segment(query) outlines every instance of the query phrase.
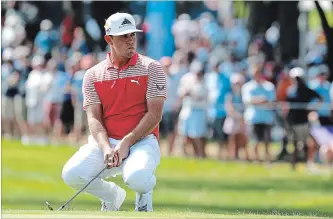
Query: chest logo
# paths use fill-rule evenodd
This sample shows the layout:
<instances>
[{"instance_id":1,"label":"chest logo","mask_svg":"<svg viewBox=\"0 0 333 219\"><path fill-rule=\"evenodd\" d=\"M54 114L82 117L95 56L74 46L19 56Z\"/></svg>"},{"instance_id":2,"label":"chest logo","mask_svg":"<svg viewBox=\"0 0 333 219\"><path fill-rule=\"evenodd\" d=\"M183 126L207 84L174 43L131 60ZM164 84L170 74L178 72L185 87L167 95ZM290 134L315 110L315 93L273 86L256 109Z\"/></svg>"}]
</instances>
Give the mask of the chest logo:
<instances>
[{"instance_id":1,"label":"chest logo","mask_svg":"<svg viewBox=\"0 0 333 219\"><path fill-rule=\"evenodd\" d=\"M161 91L165 88L165 85L159 86L157 83L156 85L157 89Z\"/></svg>"},{"instance_id":2,"label":"chest logo","mask_svg":"<svg viewBox=\"0 0 333 219\"><path fill-rule=\"evenodd\" d=\"M138 80L133 80L132 78L131 82L134 83L138 83L136 84L140 85Z\"/></svg>"}]
</instances>

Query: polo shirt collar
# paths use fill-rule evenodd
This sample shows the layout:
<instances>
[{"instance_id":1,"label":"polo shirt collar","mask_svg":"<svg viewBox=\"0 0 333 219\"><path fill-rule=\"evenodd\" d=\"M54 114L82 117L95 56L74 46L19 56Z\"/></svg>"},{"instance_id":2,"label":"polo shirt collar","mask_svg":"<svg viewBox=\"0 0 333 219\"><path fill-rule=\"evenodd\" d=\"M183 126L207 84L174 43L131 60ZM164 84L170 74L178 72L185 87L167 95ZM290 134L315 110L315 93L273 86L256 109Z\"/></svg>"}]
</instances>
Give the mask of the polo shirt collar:
<instances>
[{"instance_id":1,"label":"polo shirt collar","mask_svg":"<svg viewBox=\"0 0 333 219\"><path fill-rule=\"evenodd\" d=\"M135 53L130 59L126 65L125 65L120 69L118 70L124 70L128 68L130 66L135 66L137 62L138 58L138 53ZM107 55L106 59L107 63L107 67L108 69L110 68L114 68L118 69L119 68L112 63L112 58L111 53L110 51Z\"/></svg>"}]
</instances>

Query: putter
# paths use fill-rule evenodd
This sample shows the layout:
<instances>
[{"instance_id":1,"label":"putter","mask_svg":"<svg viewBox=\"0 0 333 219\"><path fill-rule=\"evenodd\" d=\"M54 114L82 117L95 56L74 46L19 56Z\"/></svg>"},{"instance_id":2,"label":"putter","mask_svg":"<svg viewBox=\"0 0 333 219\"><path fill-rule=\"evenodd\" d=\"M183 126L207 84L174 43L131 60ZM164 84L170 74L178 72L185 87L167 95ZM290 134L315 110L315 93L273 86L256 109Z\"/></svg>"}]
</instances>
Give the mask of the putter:
<instances>
[{"instance_id":1,"label":"putter","mask_svg":"<svg viewBox=\"0 0 333 219\"><path fill-rule=\"evenodd\" d=\"M105 167L93 178L80 190L71 198L56 211L59 211L63 209L77 196L86 188L92 183L90 182L92 182L103 172L107 169L107 166ZM53 211L53 208L47 200L45 203L48 209L52 211Z\"/></svg>"}]
</instances>

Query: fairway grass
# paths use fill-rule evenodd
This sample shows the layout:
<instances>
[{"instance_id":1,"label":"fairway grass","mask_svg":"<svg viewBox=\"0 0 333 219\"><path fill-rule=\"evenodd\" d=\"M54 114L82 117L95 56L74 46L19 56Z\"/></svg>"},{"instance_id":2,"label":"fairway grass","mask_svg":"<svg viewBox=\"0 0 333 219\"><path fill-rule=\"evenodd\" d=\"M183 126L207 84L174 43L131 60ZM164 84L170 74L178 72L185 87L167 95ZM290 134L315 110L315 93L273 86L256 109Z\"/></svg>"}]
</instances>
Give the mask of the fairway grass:
<instances>
[{"instance_id":1,"label":"fairway grass","mask_svg":"<svg viewBox=\"0 0 333 219\"><path fill-rule=\"evenodd\" d=\"M80 194L65 211L59 212L45 211L44 203L48 200L55 210L66 202L76 192L65 185L61 178L62 165L77 151L76 147L57 146L39 147L35 146L25 147L16 141L2 140L2 218L304 218L333 217L333 176L309 175L304 166L300 165L297 171L291 171L289 164L274 164L269 166L257 164L176 158L162 158L161 163L157 170L157 184L154 190L154 213L133 213L135 194L127 188L120 177L109 178L127 191L127 197L120 212L99 213L100 201L88 194Z\"/></svg>"},{"instance_id":2,"label":"fairway grass","mask_svg":"<svg viewBox=\"0 0 333 219\"><path fill-rule=\"evenodd\" d=\"M145 213L131 212L99 212L77 211L61 212L39 211L11 211L5 210L2 215L2 218L51 218L78 218L82 219L87 218L119 218L123 219L146 218L194 218L192 219L200 218L215 219L213 218L234 219L239 219L243 218L250 219L272 218L283 219L311 219L315 218L317 219L326 217L306 216L298 216L296 215L292 216L270 215L241 214L236 215L218 214L199 213L187 212L154 212L150 213L146 212Z\"/></svg>"}]
</instances>

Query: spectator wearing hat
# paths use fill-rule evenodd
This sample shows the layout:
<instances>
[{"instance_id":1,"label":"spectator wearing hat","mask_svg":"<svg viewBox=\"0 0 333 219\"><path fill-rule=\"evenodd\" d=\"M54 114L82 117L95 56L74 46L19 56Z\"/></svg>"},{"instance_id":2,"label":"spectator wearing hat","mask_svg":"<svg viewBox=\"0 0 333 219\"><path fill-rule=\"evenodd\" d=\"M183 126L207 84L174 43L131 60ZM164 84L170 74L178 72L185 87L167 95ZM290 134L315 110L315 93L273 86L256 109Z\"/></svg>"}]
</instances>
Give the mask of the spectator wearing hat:
<instances>
[{"instance_id":1,"label":"spectator wearing hat","mask_svg":"<svg viewBox=\"0 0 333 219\"><path fill-rule=\"evenodd\" d=\"M275 120L275 116L272 108L270 107L272 103L274 103L276 98L275 87L272 83L267 81L263 79L263 75L260 67L256 65L249 70L253 78L252 80L244 84L242 88L242 99L245 106L245 112L244 117L247 124L251 126L255 142L255 159L259 161L260 160L259 153L259 149L260 143L264 143L265 147L266 157L266 161L271 161L270 152L271 128Z\"/></svg>"},{"instance_id":2,"label":"spectator wearing hat","mask_svg":"<svg viewBox=\"0 0 333 219\"><path fill-rule=\"evenodd\" d=\"M287 119L293 139L294 150L292 158L292 168L295 169L296 167L297 159L300 151L306 152L307 149L305 149L306 145L310 132L309 126L308 119L309 110L307 109L308 105L312 100L316 98L322 100L321 96L316 92L308 87L303 79L304 75L304 70L299 67L295 67L290 70L290 76L293 80L293 84L289 87L287 97L287 101L290 106L283 109L285 115L287 113ZM292 104L301 104L300 106Z\"/></svg>"},{"instance_id":3,"label":"spectator wearing hat","mask_svg":"<svg viewBox=\"0 0 333 219\"><path fill-rule=\"evenodd\" d=\"M56 46L58 41L58 37L56 32L52 30L53 26L53 24L50 20L46 19L40 23L40 30L37 34L34 41L35 51L37 54L50 57L51 55L52 49Z\"/></svg>"}]
</instances>

